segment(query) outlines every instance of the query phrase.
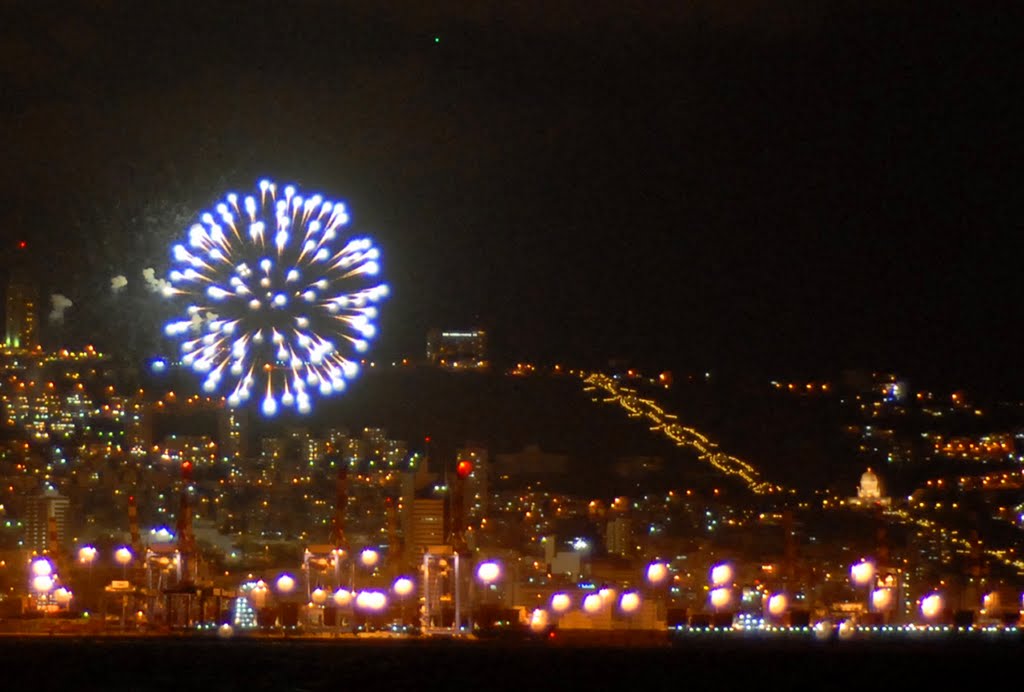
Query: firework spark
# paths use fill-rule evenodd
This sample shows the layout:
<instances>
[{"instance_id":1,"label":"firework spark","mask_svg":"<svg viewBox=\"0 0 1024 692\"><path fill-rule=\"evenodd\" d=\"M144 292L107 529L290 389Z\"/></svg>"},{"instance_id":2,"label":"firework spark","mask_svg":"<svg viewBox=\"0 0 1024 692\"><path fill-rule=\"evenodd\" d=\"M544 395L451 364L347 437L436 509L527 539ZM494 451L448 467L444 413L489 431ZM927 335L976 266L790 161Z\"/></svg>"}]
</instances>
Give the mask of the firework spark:
<instances>
[{"instance_id":1,"label":"firework spark","mask_svg":"<svg viewBox=\"0 0 1024 692\"><path fill-rule=\"evenodd\" d=\"M204 376L203 390L213 393L226 384L228 405L237 406L256 396L265 415L274 416L281 407L293 407L301 413L309 413L313 397L340 393L359 370L354 354L365 352L376 333L377 304L388 295L388 287L374 278L380 273L380 253L370 239L343 235L349 216L344 205L315 195L304 197L291 185L280 190L273 182L260 181L257 193L242 198L232 192L188 229L188 242L172 247L174 266L161 293L189 300L182 317L165 325L166 335L181 338L182 363Z\"/></svg>"}]
</instances>

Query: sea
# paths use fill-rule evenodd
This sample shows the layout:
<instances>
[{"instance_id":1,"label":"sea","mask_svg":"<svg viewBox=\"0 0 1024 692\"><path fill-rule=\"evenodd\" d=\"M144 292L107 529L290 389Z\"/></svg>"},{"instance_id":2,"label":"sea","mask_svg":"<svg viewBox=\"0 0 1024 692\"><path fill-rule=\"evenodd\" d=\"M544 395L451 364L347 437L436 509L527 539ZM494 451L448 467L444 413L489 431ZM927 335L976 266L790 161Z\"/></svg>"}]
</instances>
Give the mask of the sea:
<instances>
[{"instance_id":1,"label":"sea","mask_svg":"<svg viewBox=\"0 0 1024 692\"><path fill-rule=\"evenodd\" d=\"M334 640L195 637L87 638L45 637L0 638L0 690L176 690L183 692L234 690L460 690L488 692L492 690L711 690L860 690L961 690L983 684L987 690L1019 685L1024 643L1019 636L987 638L950 636L945 638L854 641L782 640L685 637L660 645L626 646L574 643L402 639L376 640Z\"/></svg>"}]
</instances>

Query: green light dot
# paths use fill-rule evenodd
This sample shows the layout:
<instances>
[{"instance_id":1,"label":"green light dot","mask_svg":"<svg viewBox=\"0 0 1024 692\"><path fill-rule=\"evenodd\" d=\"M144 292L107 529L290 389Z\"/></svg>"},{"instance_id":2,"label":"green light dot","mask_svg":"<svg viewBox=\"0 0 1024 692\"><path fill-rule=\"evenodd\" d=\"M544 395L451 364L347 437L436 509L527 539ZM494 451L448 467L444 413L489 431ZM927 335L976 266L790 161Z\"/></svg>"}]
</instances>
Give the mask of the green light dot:
<instances>
[{"instance_id":1,"label":"green light dot","mask_svg":"<svg viewBox=\"0 0 1024 692\"><path fill-rule=\"evenodd\" d=\"M435 36L434 39L433 38L435 44L440 43L440 39L441 40L439 36Z\"/></svg>"}]
</instances>

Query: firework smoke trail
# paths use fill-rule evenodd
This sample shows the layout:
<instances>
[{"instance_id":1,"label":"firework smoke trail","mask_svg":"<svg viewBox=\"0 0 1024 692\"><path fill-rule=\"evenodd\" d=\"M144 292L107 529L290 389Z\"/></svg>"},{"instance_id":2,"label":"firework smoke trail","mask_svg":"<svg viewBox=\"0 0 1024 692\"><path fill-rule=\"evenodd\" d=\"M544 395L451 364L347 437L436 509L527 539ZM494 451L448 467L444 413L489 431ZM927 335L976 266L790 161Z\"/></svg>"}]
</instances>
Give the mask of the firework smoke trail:
<instances>
[{"instance_id":1,"label":"firework smoke trail","mask_svg":"<svg viewBox=\"0 0 1024 692\"><path fill-rule=\"evenodd\" d=\"M171 285L169 281L165 279L156 277L156 271L152 268L145 268L142 272L142 276L146 284L150 291L165 294L170 289Z\"/></svg>"},{"instance_id":2,"label":"firework smoke trail","mask_svg":"<svg viewBox=\"0 0 1024 692\"><path fill-rule=\"evenodd\" d=\"M52 323L62 323L64 318L65 311L73 306L73 302L65 296L61 294L53 294L51 297L51 304L52 308L49 314L49 321Z\"/></svg>"},{"instance_id":3,"label":"firework smoke trail","mask_svg":"<svg viewBox=\"0 0 1024 692\"><path fill-rule=\"evenodd\" d=\"M353 353L364 353L376 332L377 304L389 294L388 286L375 280L380 271L380 252L368 238L342 236L349 219L345 206L316 195L305 198L291 185L279 190L273 182L260 181L257 194L242 198L232 192L188 229L188 243L173 246L174 267L159 291L188 300L183 317L164 326L166 335L181 338L182 363L204 376L203 390L214 393L225 383L228 405L237 407L255 395L262 399L261 411L271 417L282 407L293 407L302 414L311 411L313 395L326 396L342 391L359 370ZM159 279L147 268L143 278L155 291Z\"/></svg>"},{"instance_id":4,"label":"firework smoke trail","mask_svg":"<svg viewBox=\"0 0 1024 692\"><path fill-rule=\"evenodd\" d=\"M111 278L111 289L115 295L119 293L126 287L128 283L127 278L123 275L118 275Z\"/></svg>"}]
</instances>

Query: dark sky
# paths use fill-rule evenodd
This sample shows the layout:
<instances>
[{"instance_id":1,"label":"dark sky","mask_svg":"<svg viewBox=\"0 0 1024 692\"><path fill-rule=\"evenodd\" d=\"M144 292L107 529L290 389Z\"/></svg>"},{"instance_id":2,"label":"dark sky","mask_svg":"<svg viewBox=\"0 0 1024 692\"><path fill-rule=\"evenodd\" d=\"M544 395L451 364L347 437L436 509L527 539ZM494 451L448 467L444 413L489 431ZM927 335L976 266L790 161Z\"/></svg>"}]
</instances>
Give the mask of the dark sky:
<instances>
[{"instance_id":1,"label":"dark sky","mask_svg":"<svg viewBox=\"0 0 1024 692\"><path fill-rule=\"evenodd\" d=\"M143 267L167 268L167 250L197 214L230 190L246 191L265 175L348 200L357 227L380 241L393 294L384 311L379 349L385 354L420 353L428 326L486 325L499 357L599 361L615 354L670 367L817 373L854 366L898 369L923 379L1015 378L1019 356L1021 192L1019 11L1017 3L711 0L685 3L507 2L390 3L336 2L44 2L0 1L0 220L5 248L25 237L45 295L59 291L76 303L50 338L124 339L148 349L160 305L140 281ZM130 278L126 293L112 298L108 280L117 273Z\"/></svg>"}]
</instances>

